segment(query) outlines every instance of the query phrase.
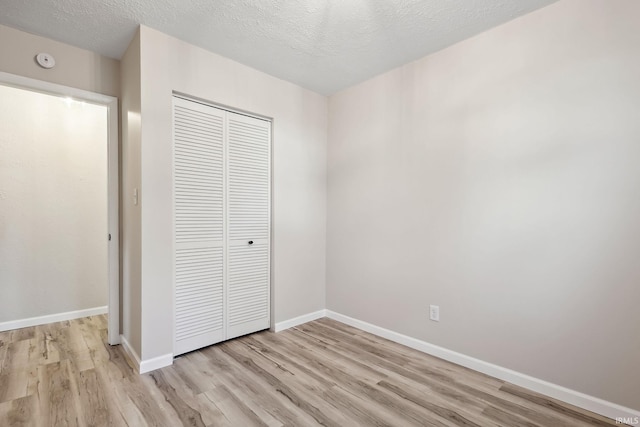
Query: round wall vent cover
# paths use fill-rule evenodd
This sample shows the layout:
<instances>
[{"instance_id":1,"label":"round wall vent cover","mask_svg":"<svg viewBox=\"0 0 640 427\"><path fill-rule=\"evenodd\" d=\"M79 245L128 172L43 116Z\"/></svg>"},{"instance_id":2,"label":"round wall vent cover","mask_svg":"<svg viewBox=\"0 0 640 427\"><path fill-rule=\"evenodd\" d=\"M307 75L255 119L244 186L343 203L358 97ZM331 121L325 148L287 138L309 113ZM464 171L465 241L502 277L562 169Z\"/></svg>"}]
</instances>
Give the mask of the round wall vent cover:
<instances>
[{"instance_id":1,"label":"round wall vent cover","mask_svg":"<svg viewBox=\"0 0 640 427\"><path fill-rule=\"evenodd\" d=\"M47 53L40 53L36 56L36 60L39 65L44 68L47 69L53 68L55 65L55 60L53 56Z\"/></svg>"}]
</instances>

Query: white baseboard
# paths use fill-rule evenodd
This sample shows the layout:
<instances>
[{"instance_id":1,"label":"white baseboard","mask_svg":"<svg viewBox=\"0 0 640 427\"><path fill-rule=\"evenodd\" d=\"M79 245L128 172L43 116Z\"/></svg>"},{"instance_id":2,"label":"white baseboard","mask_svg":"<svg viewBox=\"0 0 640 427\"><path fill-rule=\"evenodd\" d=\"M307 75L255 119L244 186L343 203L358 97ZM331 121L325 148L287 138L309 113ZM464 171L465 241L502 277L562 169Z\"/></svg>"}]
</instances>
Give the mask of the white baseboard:
<instances>
[{"instance_id":1,"label":"white baseboard","mask_svg":"<svg viewBox=\"0 0 640 427\"><path fill-rule=\"evenodd\" d=\"M123 335L121 335L121 344L125 352L133 363L135 368L140 375L157 369L172 365L173 363L173 354L169 354L146 360L141 360L140 357Z\"/></svg>"},{"instance_id":2,"label":"white baseboard","mask_svg":"<svg viewBox=\"0 0 640 427\"><path fill-rule=\"evenodd\" d=\"M441 347L371 324L330 310L326 310L326 317L330 318L392 341L454 363L556 399L612 419L623 418L634 419L640 416L640 411L629 408L579 392L505 368Z\"/></svg>"},{"instance_id":3,"label":"white baseboard","mask_svg":"<svg viewBox=\"0 0 640 427\"><path fill-rule=\"evenodd\" d=\"M58 322L96 315L108 314L108 306L102 306L93 308L54 314L4 322L0 323L0 332L17 329L36 326L45 324Z\"/></svg>"},{"instance_id":4,"label":"white baseboard","mask_svg":"<svg viewBox=\"0 0 640 427\"><path fill-rule=\"evenodd\" d=\"M172 365L174 358L172 352L171 354L167 354L150 359L146 360L142 360L140 364L139 373L142 374L158 369Z\"/></svg>"},{"instance_id":5,"label":"white baseboard","mask_svg":"<svg viewBox=\"0 0 640 427\"><path fill-rule=\"evenodd\" d=\"M122 348L124 349L125 353L134 365L135 370L139 372L140 368L140 358L136 351L133 348L128 341L124 336L125 335L120 335L120 339Z\"/></svg>"},{"instance_id":6,"label":"white baseboard","mask_svg":"<svg viewBox=\"0 0 640 427\"><path fill-rule=\"evenodd\" d=\"M275 325L274 332L279 332L283 330L287 329L315 320L319 319L326 316L326 310L321 310L303 315L277 323Z\"/></svg>"}]
</instances>

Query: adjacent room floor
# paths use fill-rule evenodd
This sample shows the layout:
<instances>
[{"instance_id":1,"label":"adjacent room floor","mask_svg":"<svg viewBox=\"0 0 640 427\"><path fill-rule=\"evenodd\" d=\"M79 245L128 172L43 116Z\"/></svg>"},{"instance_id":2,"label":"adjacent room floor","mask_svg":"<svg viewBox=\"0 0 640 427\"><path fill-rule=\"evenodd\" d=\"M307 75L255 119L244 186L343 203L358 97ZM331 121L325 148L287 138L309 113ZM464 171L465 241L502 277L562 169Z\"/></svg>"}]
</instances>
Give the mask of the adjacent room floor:
<instances>
[{"instance_id":1,"label":"adjacent room floor","mask_svg":"<svg viewBox=\"0 0 640 427\"><path fill-rule=\"evenodd\" d=\"M97 316L0 333L0 426L40 425L219 426L383 426L549 426L616 425L613 421L424 354L325 318L277 334L264 332L243 337L188 354L175 360L173 366L142 375L135 373L120 346L110 347L106 342L106 316Z\"/></svg>"}]
</instances>

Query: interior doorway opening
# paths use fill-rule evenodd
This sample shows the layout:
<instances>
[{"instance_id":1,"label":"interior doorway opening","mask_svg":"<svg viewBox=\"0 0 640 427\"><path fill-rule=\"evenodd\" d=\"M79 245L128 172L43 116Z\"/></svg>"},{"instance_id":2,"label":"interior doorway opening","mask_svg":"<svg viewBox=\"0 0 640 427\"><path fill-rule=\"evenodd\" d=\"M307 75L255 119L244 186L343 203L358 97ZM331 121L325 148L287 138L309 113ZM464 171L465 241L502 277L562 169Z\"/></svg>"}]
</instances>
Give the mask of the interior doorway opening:
<instances>
[{"instance_id":1,"label":"interior doorway opening","mask_svg":"<svg viewBox=\"0 0 640 427\"><path fill-rule=\"evenodd\" d=\"M0 331L16 329L108 312L108 342L113 345L120 343L119 306L119 263L117 98L4 73L0 73L0 227L0 280L3 286L3 297L0 303Z\"/></svg>"}]
</instances>

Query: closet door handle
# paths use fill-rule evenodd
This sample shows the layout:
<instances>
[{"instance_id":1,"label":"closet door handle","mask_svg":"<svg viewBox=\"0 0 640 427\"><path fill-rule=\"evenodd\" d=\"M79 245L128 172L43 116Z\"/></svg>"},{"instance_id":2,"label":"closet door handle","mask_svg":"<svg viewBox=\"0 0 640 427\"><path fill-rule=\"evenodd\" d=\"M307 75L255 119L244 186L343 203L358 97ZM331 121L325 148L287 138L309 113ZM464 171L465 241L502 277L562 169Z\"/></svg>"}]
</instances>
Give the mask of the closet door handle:
<instances>
[{"instance_id":1,"label":"closet door handle","mask_svg":"<svg viewBox=\"0 0 640 427\"><path fill-rule=\"evenodd\" d=\"M251 245L255 242L251 240L247 242L249 243L247 244Z\"/></svg>"}]
</instances>

